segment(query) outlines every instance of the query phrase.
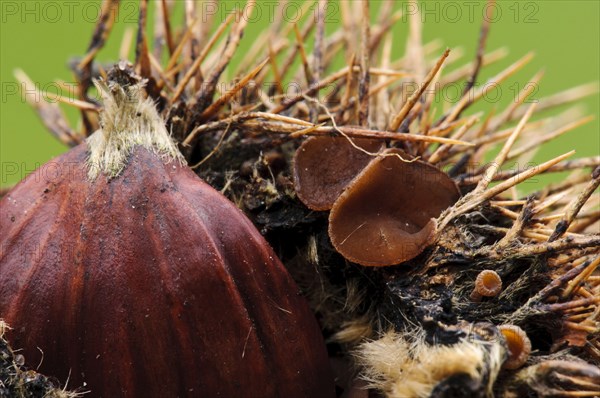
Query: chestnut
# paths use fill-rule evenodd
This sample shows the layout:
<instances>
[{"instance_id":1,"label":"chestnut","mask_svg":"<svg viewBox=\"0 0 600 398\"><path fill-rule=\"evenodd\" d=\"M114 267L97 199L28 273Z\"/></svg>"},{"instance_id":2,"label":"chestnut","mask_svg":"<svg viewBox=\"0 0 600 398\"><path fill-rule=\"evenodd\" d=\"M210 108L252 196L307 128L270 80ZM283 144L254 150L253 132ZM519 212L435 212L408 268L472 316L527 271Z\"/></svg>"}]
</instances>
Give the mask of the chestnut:
<instances>
[{"instance_id":1,"label":"chestnut","mask_svg":"<svg viewBox=\"0 0 600 398\"><path fill-rule=\"evenodd\" d=\"M146 98L141 84L118 83L109 77L109 84L97 84L105 102L100 129L85 142L33 172L3 198L0 207L0 316L13 328L6 333L14 346L21 349L29 364L40 364L39 371L91 392L85 397L333 397L334 385L324 342L318 325L305 299L269 245L239 209L198 177L184 163L151 100ZM123 67L112 74L124 74Z\"/></svg>"}]
</instances>

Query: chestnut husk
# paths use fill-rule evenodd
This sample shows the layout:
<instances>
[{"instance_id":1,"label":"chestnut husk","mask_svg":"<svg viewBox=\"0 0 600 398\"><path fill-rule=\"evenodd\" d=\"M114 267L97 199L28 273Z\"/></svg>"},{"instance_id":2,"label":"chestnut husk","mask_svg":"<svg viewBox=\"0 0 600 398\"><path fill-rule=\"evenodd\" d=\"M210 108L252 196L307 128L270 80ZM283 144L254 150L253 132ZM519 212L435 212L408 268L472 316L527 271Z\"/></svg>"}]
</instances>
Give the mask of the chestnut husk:
<instances>
[{"instance_id":1,"label":"chestnut husk","mask_svg":"<svg viewBox=\"0 0 600 398\"><path fill-rule=\"evenodd\" d=\"M89 140L33 172L0 201L0 316L13 328L6 334L15 348L22 348L28 363L40 363L39 371L91 392L85 397L234 397L331 397L334 393L333 379L321 331L305 299L266 241L239 209L198 177L177 158L173 158L152 147L133 145L122 169L115 175L104 173L91 177L89 163Z\"/></svg>"}]
</instances>

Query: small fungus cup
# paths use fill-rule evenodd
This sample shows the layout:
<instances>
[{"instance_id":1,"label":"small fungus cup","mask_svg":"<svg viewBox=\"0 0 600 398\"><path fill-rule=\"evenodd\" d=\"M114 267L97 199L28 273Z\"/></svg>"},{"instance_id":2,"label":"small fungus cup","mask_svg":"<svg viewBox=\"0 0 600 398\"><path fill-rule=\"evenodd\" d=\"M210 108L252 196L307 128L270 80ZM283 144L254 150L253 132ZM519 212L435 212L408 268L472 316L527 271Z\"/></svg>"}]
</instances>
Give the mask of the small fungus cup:
<instances>
[{"instance_id":1,"label":"small fungus cup","mask_svg":"<svg viewBox=\"0 0 600 398\"><path fill-rule=\"evenodd\" d=\"M516 325L500 325L498 328L505 339L509 352L509 358L504 362L503 367L506 369L517 369L524 365L528 359L532 349L530 340L527 335L526 332Z\"/></svg>"},{"instance_id":2,"label":"small fungus cup","mask_svg":"<svg viewBox=\"0 0 600 398\"><path fill-rule=\"evenodd\" d=\"M493 297L499 294L502 288L502 282L501 278L495 271L491 270L484 270L478 274L475 282L475 286L469 298L474 302L480 302L483 297Z\"/></svg>"}]
</instances>

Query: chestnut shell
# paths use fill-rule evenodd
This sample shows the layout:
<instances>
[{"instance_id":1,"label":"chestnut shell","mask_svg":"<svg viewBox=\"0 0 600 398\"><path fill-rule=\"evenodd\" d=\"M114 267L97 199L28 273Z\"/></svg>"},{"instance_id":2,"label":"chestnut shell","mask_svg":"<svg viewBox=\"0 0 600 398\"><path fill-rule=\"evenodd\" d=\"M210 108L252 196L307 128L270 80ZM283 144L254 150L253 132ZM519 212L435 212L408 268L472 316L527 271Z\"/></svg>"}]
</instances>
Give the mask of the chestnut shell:
<instances>
[{"instance_id":1,"label":"chestnut shell","mask_svg":"<svg viewBox=\"0 0 600 398\"><path fill-rule=\"evenodd\" d=\"M102 175L92 182L87 179L86 144L81 145L35 171L0 201L0 316L13 328L7 336L33 366L41 362L40 371L64 381L69 377L69 388L85 385L86 397L296 397L331 397L335 392L324 342L315 318L298 289L268 244L238 208L200 179L188 167L164 160L141 146L134 149L122 174L112 180Z\"/></svg>"}]
</instances>

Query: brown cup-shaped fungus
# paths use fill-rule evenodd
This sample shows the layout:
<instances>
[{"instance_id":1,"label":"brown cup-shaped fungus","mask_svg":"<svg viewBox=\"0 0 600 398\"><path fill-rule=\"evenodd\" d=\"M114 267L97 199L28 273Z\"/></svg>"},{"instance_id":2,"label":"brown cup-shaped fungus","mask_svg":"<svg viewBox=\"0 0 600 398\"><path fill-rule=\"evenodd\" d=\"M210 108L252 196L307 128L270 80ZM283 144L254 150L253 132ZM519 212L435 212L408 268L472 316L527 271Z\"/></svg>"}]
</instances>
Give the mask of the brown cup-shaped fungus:
<instances>
[{"instance_id":1,"label":"brown cup-shaped fungus","mask_svg":"<svg viewBox=\"0 0 600 398\"><path fill-rule=\"evenodd\" d=\"M531 352L531 342L526 333L526 332L516 325L500 325L498 328L504 337L509 351L509 358L504 362L503 367L507 369L517 369L525 364Z\"/></svg>"},{"instance_id":2,"label":"brown cup-shaped fungus","mask_svg":"<svg viewBox=\"0 0 600 398\"><path fill-rule=\"evenodd\" d=\"M315 210L330 210L335 201L352 180L369 162L374 157L353 146L346 137L310 137L297 150L294 161L294 181L295 189L300 200L309 208ZM368 152L377 153L382 146L381 141L365 139L352 139L356 145Z\"/></svg>"},{"instance_id":3,"label":"brown cup-shaped fungus","mask_svg":"<svg viewBox=\"0 0 600 398\"><path fill-rule=\"evenodd\" d=\"M350 261L367 266L384 266L398 264L416 257L431 243L436 227L434 218L458 200L460 193L452 179L434 166L419 160L409 162L405 160L409 156L396 149L390 149L371 161L340 196L332 208L329 219L329 236L336 250Z\"/></svg>"},{"instance_id":4,"label":"brown cup-shaped fungus","mask_svg":"<svg viewBox=\"0 0 600 398\"><path fill-rule=\"evenodd\" d=\"M481 301L482 297L493 297L499 294L502 288L502 282L501 278L495 271L491 270L484 270L478 274L475 282L475 286L470 296L470 298L473 302L477 302Z\"/></svg>"}]
</instances>

